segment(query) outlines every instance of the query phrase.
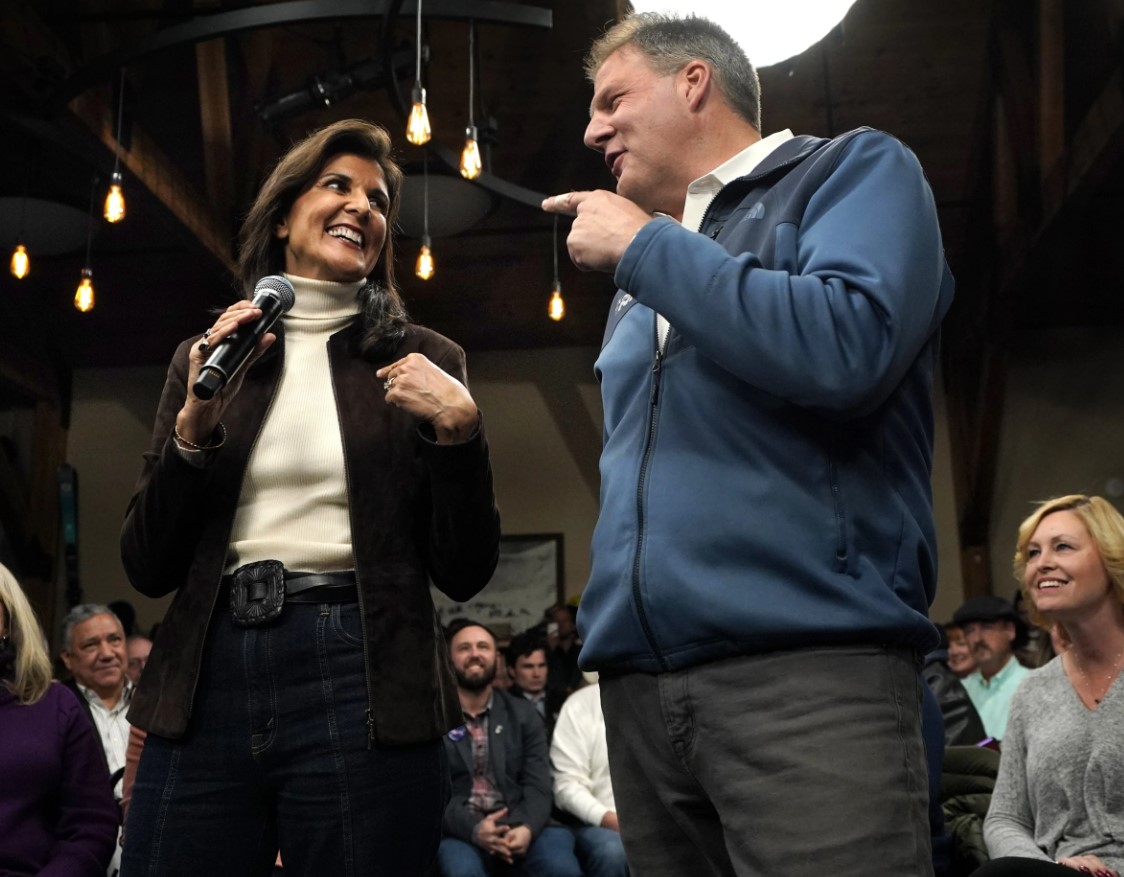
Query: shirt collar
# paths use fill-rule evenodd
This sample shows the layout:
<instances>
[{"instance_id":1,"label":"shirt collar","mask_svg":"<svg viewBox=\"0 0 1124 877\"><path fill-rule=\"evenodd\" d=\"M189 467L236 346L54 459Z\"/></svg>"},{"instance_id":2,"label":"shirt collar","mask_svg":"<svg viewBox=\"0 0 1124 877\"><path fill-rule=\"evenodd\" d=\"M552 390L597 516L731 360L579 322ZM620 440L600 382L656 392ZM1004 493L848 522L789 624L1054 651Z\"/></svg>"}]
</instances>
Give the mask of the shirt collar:
<instances>
[{"instance_id":1,"label":"shirt collar","mask_svg":"<svg viewBox=\"0 0 1124 877\"><path fill-rule=\"evenodd\" d=\"M980 672L980 682L983 687L988 688L1001 685L1015 673L1020 665L1016 657L1012 653L1001 670L989 679L985 679Z\"/></svg>"},{"instance_id":2,"label":"shirt collar","mask_svg":"<svg viewBox=\"0 0 1124 877\"><path fill-rule=\"evenodd\" d=\"M99 695L94 690L83 685L75 679L75 684L87 701L91 705L109 713L117 712L129 705L134 687L131 681L126 678L125 685L121 696L116 705L112 708L107 708Z\"/></svg>"},{"instance_id":3,"label":"shirt collar","mask_svg":"<svg viewBox=\"0 0 1124 877\"><path fill-rule=\"evenodd\" d=\"M749 174L779 146L793 137L791 130L785 129L755 142L721 164L713 170L688 184L683 215L683 226L697 231L710 200L727 184Z\"/></svg>"},{"instance_id":4,"label":"shirt collar","mask_svg":"<svg viewBox=\"0 0 1124 877\"><path fill-rule=\"evenodd\" d=\"M466 720L476 720L482 717L489 715L494 701L494 688L490 693L487 703L479 712L474 715L470 713L462 708L462 712Z\"/></svg>"}]
</instances>

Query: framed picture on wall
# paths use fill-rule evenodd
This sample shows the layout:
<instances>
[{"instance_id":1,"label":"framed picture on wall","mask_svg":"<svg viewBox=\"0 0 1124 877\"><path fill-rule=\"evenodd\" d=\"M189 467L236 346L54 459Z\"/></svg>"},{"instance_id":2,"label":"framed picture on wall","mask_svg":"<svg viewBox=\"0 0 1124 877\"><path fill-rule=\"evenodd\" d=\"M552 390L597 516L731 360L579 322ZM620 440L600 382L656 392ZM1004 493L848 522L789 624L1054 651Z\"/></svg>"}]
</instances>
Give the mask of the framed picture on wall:
<instances>
[{"instance_id":1,"label":"framed picture on wall","mask_svg":"<svg viewBox=\"0 0 1124 877\"><path fill-rule=\"evenodd\" d=\"M431 585L431 590L438 615L444 626L457 617L470 618L488 625L502 641L543 621L544 611L564 599L563 570L563 535L558 533L501 536L497 568L489 584L473 599L465 603L455 602Z\"/></svg>"}]
</instances>

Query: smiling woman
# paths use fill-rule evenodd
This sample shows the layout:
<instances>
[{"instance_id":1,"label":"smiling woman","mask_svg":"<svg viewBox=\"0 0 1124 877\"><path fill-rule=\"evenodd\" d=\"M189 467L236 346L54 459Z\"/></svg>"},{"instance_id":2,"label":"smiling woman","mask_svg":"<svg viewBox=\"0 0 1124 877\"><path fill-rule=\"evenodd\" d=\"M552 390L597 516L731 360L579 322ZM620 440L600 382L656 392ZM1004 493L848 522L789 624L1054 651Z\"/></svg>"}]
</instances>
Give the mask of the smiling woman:
<instances>
[{"instance_id":1,"label":"smiling woman","mask_svg":"<svg viewBox=\"0 0 1124 877\"><path fill-rule=\"evenodd\" d=\"M408 321L394 277L393 232L402 180L383 127L350 119L315 132L284 155L259 192L242 228L239 277L248 296L261 276L282 273L295 290L295 303L221 392L205 401L191 391L207 351L262 315L247 299L220 313L206 334L184 341L172 362L143 471L122 532L122 554L133 586L152 597L179 589L151 652L129 719L148 734L133 790L126 835L125 871L138 874L269 873L279 848L288 874L422 873L436 852L448 780L441 737L462 721L447 652L438 627L428 582L460 601L484 587L497 564L499 525L481 416L467 388L463 351L450 340Z\"/></svg>"},{"instance_id":2,"label":"smiling woman","mask_svg":"<svg viewBox=\"0 0 1124 877\"><path fill-rule=\"evenodd\" d=\"M290 273L316 280L361 280L366 278L377 262L385 243L388 199L385 175L376 161L345 153L329 160L315 183L297 198L286 217L279 222L275 234L284 242L286 266Z\"/></svg>"},{"instance_id":3,"label":"smiling woman","mask_svg":"<svg viewBox=\"0 0 1124 877\"><path fill-rule=\"evenodd\" d=\"M985 837L993 862L976 872L979 877L1006 875L1065 875L1077 870L1103 877L1118 877L1124 866L1124 838L1119 832L1120 814L1124 809L1124 740L1119 732L1124 720L1124 683L1120 682L1124 663L1124 516L1101 497L1070 495L1043 503L1020 525L1014 567L1037 624L1059 623L1068 646L1061 655L1026 678L1014 696L999 773L985 825Z\"/></svg>"}]
</instances>

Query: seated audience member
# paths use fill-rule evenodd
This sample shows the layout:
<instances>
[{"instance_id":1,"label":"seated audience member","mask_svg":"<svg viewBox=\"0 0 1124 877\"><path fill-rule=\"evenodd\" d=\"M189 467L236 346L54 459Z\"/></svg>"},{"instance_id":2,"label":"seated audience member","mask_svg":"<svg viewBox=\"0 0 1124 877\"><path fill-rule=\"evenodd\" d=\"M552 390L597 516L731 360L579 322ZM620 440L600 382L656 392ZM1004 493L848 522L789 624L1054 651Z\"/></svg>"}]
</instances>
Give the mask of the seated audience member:
<instances>
[{"instance_id":1,"label":"seated audience member","mask_svg":"<svg viewBox=\"0 0 1124 877\"><path fill-rule=\"evenodd\" d=\"M98 732L110 773L119 779L123 773L129 730L126 714L134 688L125 673L127 661L124 631L119 620L106 606L98 604L81 604L72 608L63 619L61 659L74 678L67 684L78 697Z\"/></svg>"},{"instance_id":2,"label":"seated audience member","mask_svg":"<svg viewBox=\"0 0 1124 877\"><path fill-rule=\"evenodd\" d=\"M127 658L126 675L134 686L139 684L143 670L145 666L152 647L152 641L147 637L141 634L135 634L127 637L126 642L126 650Z\"/></svg>"},{"instance_id":3,"label":"seated audience member","mask_svg":"<svg viewBox=\"0 0 1124 877\"><path fill-rule=\"evenodd\" d=\"M494 635L485 626L463 618L451 622L446 633L466 724L448 733L445 743L453 791L444 815L444 835L437 854L442 877L480 877L497 873L543 877L582 877L574 851L574 836L564 827L547 825L552 805L550 766L543 722L532 705L493 686L496 671L497 649Z\"/></svg>"},{"instance_id":4,"label":"seated audience member","mask_svg":"<svg viewBox=\"0 0 1124 877\"><path fill-rule=\"evenodd\" d=\"M1036 623L1058 622L1070 646L1049 664L1030 673L1015 695L985 830L986 842L993 861L975 873L982 875L1066 875L1075 870L1094 875L1116 877L1124 866L1124 686L1120 679L1124 658L1124 517L1103 498L1071 495L1042 503L1019 527L1014 566Z\"/></svg>"},{"instance_id":5,"label":"seated audience member","mask_svg":"<svg viewBox=\"0 0 1124 877\"><path fill-rule=\"evenodd\" d=\"M104 877L116 846L119 815L111 793L108 774L94 728L70 690L51 681L51 668L43 633L26 598L11 572L0 564L0 873L9 877L52 875L59 877Z\"/></svg>"},{"instance_id":6,"label":"seated audience member","mask_svg":"<svg viewBox=\"0 0 1124 877\"><path fill-rule=\"evenodd\" d=\"M949 668L958 678L962 680L976 670L976 661L973 655L972 650L964 635L963 629L951 623L944 625L944 631L947 638L947 664Z\"/></svg>"},{"instance_id":7,"label":"seated audience member","mask_svg":"<svg viewBox=\"0 0 1124 877\"><path fill-rule=\"evenodd\" d=\"M953 623L962 628L977 664L977 669L961 681L981 718L987 735L1000 740L1004 736L1011 700L1019 684L1030 671L1018 662L1014 653L1024 640L1024 629L1011 603L1004 598L989 595L972 598L954 612Z\"/></svg>"},{"instance_id":8,"label":"seated audience member","mask_svg":"<svg viewBox=\"0 0 1124 877\"><path fill-rule=\"evenodd\" d=\"M556 807L577 819L580 824L574 829L577 855L586 877L625 877L629 872L620 833L609 771L605 722L601 706L599 684L593 683L574 692L563 704L555 729L550 751Z\"/></svg>"},{"instance_id":9,"label":"seated audience member","mask_svg":"<svg viewBox=\"0 0 1124 877\"><path fill-rule=\"evenodd\" d=\"M567 604L557 604L546 611L549 652L547 656L549 667L549 686L565 697L582 686L583 682L581 671L578 666L578 656L581 644L576 627L576 608Z\"/></svg>"},{"instance_id":10,"label":"seated audience member","mask_svg":"<svg viewBox=\"0 0 1124 877\"><path fill-rule=\"evenodd\" d=\"M100 604L80 604L69 611L63 621L61 658L74 679L67 684L76 695L92 721L101 743L115 796L120 801L130 727L125 717L135 688L126 674L126 638L122 624L108 607ZM121 849L117 847L109 869L111 876L119 868Z\"/></svg>"},{"instance_id":11,"label":"seated audience member","mask_svg":"<svg viewBox=\"0 0 1124 877\"><path fill-rule=\"evenodd\" d=\"M543 720L549 745L556 720L565 698L563 694L549 686L546 639L534 632L528 631L514 637L506 650L507 670L511 683L507 691L514 696L523 698L532 704Z\"/></svg>"},{"instance_id":12,"label":"seated audience member","mask_svg":"<svg viewBox=\"0 0 1124 877\"><path fill-rule=\"evenodd\" d=\"M990 860L983 834L983 826L996 780L1000 758L999 752L990 746L946 746L939 790L946 829L952 839L950 872L956 875L970 874L974 869Z\"/></svg>"},{"instance_id":13,"label":"seated audience member","mask_svg":"<svg viewBox=\"0 0 1124 877\"><path fill-rule=\"evenodd\" d=\"M951 667L951 642L948 649L940 648L925 657L922 676L934 698L942 719L944 746L973 745L981 741L986 735L979 716L961 681ZM930 738L926 733L926 746ZM945 640L942 635L942 647Z\"/></svg>"}]
</instances>

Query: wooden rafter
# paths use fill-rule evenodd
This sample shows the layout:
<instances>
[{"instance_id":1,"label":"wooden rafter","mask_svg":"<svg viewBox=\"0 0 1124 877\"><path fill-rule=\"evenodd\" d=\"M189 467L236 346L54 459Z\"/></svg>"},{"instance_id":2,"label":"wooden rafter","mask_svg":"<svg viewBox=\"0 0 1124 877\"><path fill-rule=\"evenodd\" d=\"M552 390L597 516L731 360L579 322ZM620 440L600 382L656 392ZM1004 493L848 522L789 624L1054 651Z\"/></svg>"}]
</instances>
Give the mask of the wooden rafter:
<instances>
[{"instance_id":1,"label":"wooden rafter","mask_svg":"<svg viewBox=\"0 0 1124 877\"><path fill-rule=\"evenodd\" d=\"M182 174L141 128L133 127L130 148L121 152L121 162L128 172L154 195L220 264L233 271L230 225ZM73 99L69 105L70 110L109 150L117 147L110 108L95 89Z\"/></svg>"}]
</instances>

